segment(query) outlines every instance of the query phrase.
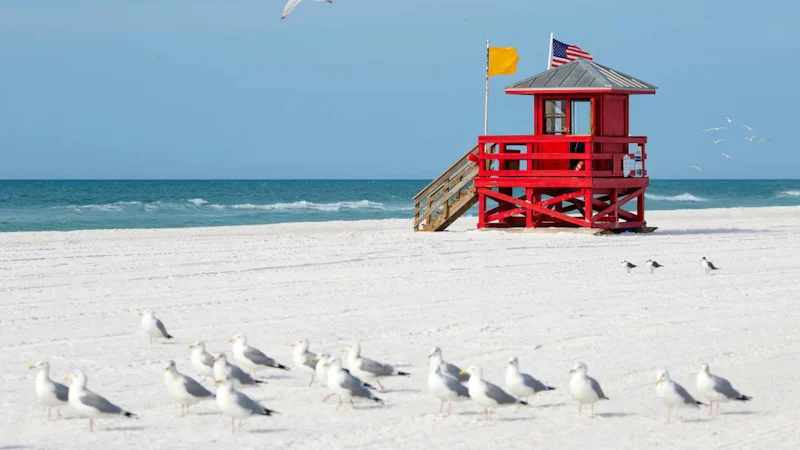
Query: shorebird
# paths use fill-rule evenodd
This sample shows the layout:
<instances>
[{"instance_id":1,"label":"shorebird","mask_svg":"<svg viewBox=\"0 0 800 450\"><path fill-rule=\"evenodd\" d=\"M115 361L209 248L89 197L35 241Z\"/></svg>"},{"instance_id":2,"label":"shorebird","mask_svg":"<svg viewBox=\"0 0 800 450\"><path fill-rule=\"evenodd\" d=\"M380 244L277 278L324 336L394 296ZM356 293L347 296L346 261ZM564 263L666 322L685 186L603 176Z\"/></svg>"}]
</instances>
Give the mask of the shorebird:
<instances>
[{"instance_id":1,"label":"shorebird","mask_svg":"<svg viewBox=\"0 0 800 450\"><path fill-rule=\"evenodd\" d=\"M709 128L701 130L703 132L714 131L718 131L727 129L727 127L713 127Z\"/></svg>"},{"instance_id":2,"label":"shorebird","mask_svg":"<svg viewBox=\"0 0 800 450\"><path fill-rule=\"evenodd\" d=\"M461 375L462 370L457 366L443 360L442 350L438 347L434 347L428 354L428 358L431 362L442 366L442 372L446 375L448 375L457 379L461 382L465 382L469 380L469 374L465 374Z\"/></svg>"},{"instance_id":3,"label":"shorebird","mask_svg":"<svg viewBox=\"0 0 800 450\"><path fill-rule=\"evenodd\" d=\"M89 431L93 434L93 423L95 417L117 417L121 416L129 418L138 418L136 414L127 411L118 406L113 404L105 398L86 388L88 377L81 371L77 371L70 377L65 377L65 381L72 381L68 394L68 400L71 407L78 415L89 419Z\"/></svg>"},{"instance_id":4,"label":"shorebird","mask_svg":"<svg viewBox=\"0 0 800 450\"><path fill-rule=\"evenodd\" d=\"M485 418L488 423L491 419L492 408L515 405L528 405L528 403L511 395L496 385L483 380L482 375L482 369L478 366L473 365L466 371L470 376L468 384L468 392L470 397L473 402L485 408Z\"/></svg>"},{"instance_id":5,"label":"shorebird","mask_svg":"<svg viewBox=\"0 0 800 450\"><path fill-rule=\"evenodd\" d=\"M289 346L294 349L293 354L293 358L294 368L298 368L309 373L311 376L309 387L311 387L316 377L316 370L318 363L317 355L314 353L309 351L309 341L304 338L299 340L295 343Z\"/></svg>"},{"instance_id":6,"label":"shorebird","mask_svg":"<svg viewBox=\"0 0 800 450\"><path fill-rule=\"evenodd\" d=\"M723 139L719 139L715 138L712 134L713 143L716 144L718 144L723 141Z\"/></svg>"},{"instance_id":7,"label":"shorebird","mask_svg":"<svg viewBox=\"0 0 800 450\"><path fill-rule=\"evenodd\" d=\"M245 394L236 390L234 384L233 380L228 377L221 382L216 394L216 402L221 412L231 418L231 432L235 433L234 423L237 418L239 421L239 429L241 432L242 421L246 418L253 416L270 416L278 412L269 409L252 399Z\"/></svg>"},{"instance_id":8,"label":"shorebird","mask_svg":"<svg viewBox=\"0 0 800 450\"><path fill-rule=\"evenodd\" d=\"M35 389L38 401L48 407L48 420L51 420L51 409L56 408L58 418L61 418L60 408L68 405L68 398L69 388L63 384L55 382L50 379L50 367L48 362L42 361L28 367L29 370L40 369L39 373L36 375L35 384Z\"/></svg>"},{"instance_id":9,"label":"shorebird","mask_svg":"<svg viewBox=\"0 0 800 450\"><path fill-rule=\"evenodd\" d=\"M721 156L728 159L731 159L732 157L726 153L722 152L724 153L721 153Z\"/></svg>"},{"instance_id":10,"label":"shorebird","mask_svg":"<svg viewBox=\"0 0 800 450\"><path fill-rule=\"evenodd\" d=\"M631 273L631 269L636 268L637 266L623 259L622 266L626 269L627 273Z\"/></svg>"},{"instance_id":11,"label":"shorebird","mask_svg":"<svg viewBox=\"0 0 800 450\"><path fill-rule=\"evenodd\" d=\"M380 382L380 378L391 376L410 376L408 372L399 371L391 365L380 363L370 359L361 357L361 348L358 343L354 343L341 350L342 353L349 351L348 356L348 367L352 374L360 379L367 380L376 380L381 392L385 389Z\"/></svg>"},{"instance_id":12,"label":"shorebird","mask_svg":"<svg viewBox=\"0 0 800 450\"><path fill-rule=\"evenodd\" d=\"M719 270L719 268L715 267L713 263L707 260L706 257L702 257L701 264L702 262L702 266L707 274L714 270Z\"/></svg>"},{"instance_id":13,"label":"shorebird","mask_svg":"<svg viewBox=\"0 0 800 450\"><path fill-rule=\"evenodd\" d=\"M535 396L539 392L554 390L556 388L549 386L527 374L520 372L519 365L517 357L513 356L509 358L506 370L505 380L506 386L512 394L527 401L529 397Z\"/></svg>"},{"instance_id":14,"label":"shorebird","mask_svg":"<svg viewBox=\"0 0 800 450\"><path fill-rule=\"evenodd\" d=\"M593 418L593 404L601 400L610 400L603 392L597 380L587 375L588 370L586 364L582 363L578 363L569 371L572 375L569 386L569 393L579 404L579 416L581 413L582 404L591 404L590 418Z\"/></svg>"},{"instance_id":15,"label":"shorebird","mask_svg":"<svg viewBox=\"0 0 800 450\"><path fill-rule=\"evenodd\" d=\"M160 320L156 318L151 310L145 310L138 314L142 317L141 322L141 326L150 337L150 344L152 345L157 338L174 339L167 331L164 325Z\"/></svg>"},{"instance_id":16,"label":"shorebird","mask_svg":"<svg viewBox=\"0 0 800 450\"><path fill-rule=\"evenodd\" d=\"M701 172L703 172L703 169L700 167L695 165L692 165L688 166L688 168L692 168L697 170Z\"/></svg>"},{"instance_id":17,"label":"shorebird","mask_svg":"<svg viewBox=\"0 0 800 450\"><path fill-rule=\"evenodd\" d=\"M213 370L214 362L213 356L206 351L205 342L199 341L189 346L191 350L190 361L192 366L199 374L203 376L203 380L210 376L213 380L214 374Z\"/></svg>"},{"instance_id":18,"label":"shorebird","mask_svg":"<svg viewBox=\"0 0 800 450\"><path fill-rule=\"evenodd\" d=\"M285 19L292 11L302 0L289 0L286 4L283 11L281 18L281 20ZM323 2L332 3L332 0L314 0L318 2Z\"/></svg>"},{"instance_id":19,"label":"shorebird","mask_svg":"<svg viewBox=\"0 0 800 450\"><path fill-rule=\"evenodd\" d=\"M245 334L241 333L228 340L233 344L232 349L233 355L236 362L248 370L254 375L257 370L265 368L274 368L288 371L290 369L284 365L269 357L259 350L247 344L247 338Z\"/></svg>"},{"instance_id":20,"label":"shorebird","mask_svg":"<svg viewBox=\"0 0 800 450\"><path fill-rule=\"evenodd\" d=\"M180 417L184 417L184 408L188 412L188 407L209 399L213 399L215 395L204 387L198 382L192 378L181 374L177 369L174 361L169 361L165 368L165 384L169 395L173 400L181 405L181 413Z\"/></svg>"},{"instance_id":21,"label":"shorebird","mask_svg":"<svg viewBox=\"0 0 800 450\"><path fill-rule=\"evenodd\" d=\"M429 375L427 383L427 387L431 394L441 401L440 408L440 413L443 412L444 403L448 401L448 416L450 415L452 406L452 401L466 400L470 398L469 392L467 386L463 385L458 379L445 372L445 365L438 360L431 359L429 363Z\"/></svg>"},{"instance_id":22,"label":"shorebird","mask_svg":"<svg viewBox=\"0 0 800 450\"><path fill-rule=\"evenodd\" d=\"M687 407L699 409L700 405L706 405L694 399L686 390L683 386L671 380L667 370L660 370L657 374L656 378L655 391L656 395L667 408L667 424L670 420L670 410L673 408Z\"/></svg>"},{"instance_id":23,"label":"shorebird","mask_svg":"<svg viewBox=\"0 0 800 450\"><path fill-rule=\"evenodd\" d=\"M664 267L658 263L658 262L648 259L646 263L646 266L650 269L650 273L653 274L655 269L662 267Z\"/></svg>"},{"instance_id":24,"label":"shorebird","mask_svg":"<svg viewBox=\"0 0 800 450\"><path fill-rule=\"evenodd\" d=\"M733 388L730 382L724 378L719 377L711 374L708 364L703 364L697 378L697 388L703 397L709 401L709 416L712 416L713 403L717 403L717 414L719 414L719 404L723 402L728 402L733 400L745 402L753 398L743 395Z\"/></svg>"},{"instance_id":25,"label":"shorebird","mask_svg":"<svg viewBox=\"0 0 800 450\"><path fill-rule=\"evenodd\" d=\"M751 134L753 133L753 129L748 125L742 125L742 128L744 128L748 130Z\"/></svg>"},{"instance_id":26,"label":"shorebird","mask_svg":"<svg viewBox=\"0 0 800 450\"><path fill-rule=\"evenodd\" d=\"M733 119L727 116L723 115L721 116L729 123L733 122Z\"/></svg>"}]
</instances>

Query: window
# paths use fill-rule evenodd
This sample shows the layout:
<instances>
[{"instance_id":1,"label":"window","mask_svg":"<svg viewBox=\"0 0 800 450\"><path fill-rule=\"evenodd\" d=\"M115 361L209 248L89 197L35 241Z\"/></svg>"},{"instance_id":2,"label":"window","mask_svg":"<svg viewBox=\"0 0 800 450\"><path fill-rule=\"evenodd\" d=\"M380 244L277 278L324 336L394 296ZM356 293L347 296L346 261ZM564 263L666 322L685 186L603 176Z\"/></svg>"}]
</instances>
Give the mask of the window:
<instances>
[{"instance_id":1,"label":"window","mask_svg":"<svg viewBox=\"0 0 800 450\"><path fill-rule=\"evenodd\" d=\"M544 100L544 120L545 118L544 134L566 134L566 100Z\"/></svg>"},{"instance_id":2,"label":"window","mask_svg":"<svg viewBox=\"0 0 800 450\"><path fill-rule=\"evenodd\" d=\"M591 101L588 99L571 100L570 121L571 135L592 135Z\"/></svg>"}]
</instances>

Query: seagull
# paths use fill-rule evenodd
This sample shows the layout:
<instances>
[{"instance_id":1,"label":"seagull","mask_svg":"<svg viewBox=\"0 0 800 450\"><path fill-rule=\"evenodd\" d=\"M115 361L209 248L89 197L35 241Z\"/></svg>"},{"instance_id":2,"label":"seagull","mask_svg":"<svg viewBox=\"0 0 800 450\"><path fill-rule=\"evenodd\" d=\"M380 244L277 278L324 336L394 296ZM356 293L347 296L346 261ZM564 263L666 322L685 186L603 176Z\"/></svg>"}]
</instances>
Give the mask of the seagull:
<instances>
[{"instance_id":1,"label":"seagull","mask_svg":"<svg viewBox=\"0 0 800 450\"><path fill-rule=\"evenodd\" d=\"M428 358L432 363L436 363L443 366L442 369L443 373L457 379L461 382L466 382L469 378L469 374L459 375L462 371L460 368L452 364L448 363L443 360L442 351L439 347L435 347L428 353Z\"/></svg>"},{"instance_id":2,"label":"seagull","mask_svg":"<svg viewBox=\"0 0 800 450\"><path fill-rule=\"evenodd\" d=\"M721 156L728 159L731 159L732 157L726 153L722 152L724 153L721 153Z\"/></svg>"},{"instance_id":3,"label":"seagull","mask_svg":"<svg viewBox=\"0 0 800 450\"><path fill-rule=\"evenodd\" d=\"M749 141L747 142L752 142L753 140L758 139L758 137L754 135L755 136L745 137L742 139Z\"/></svg>"},{"instance_id":4,"label":"seagull","mask_svg":"<svg viewBox=\"0 0 800 450\"><path fill-rule=\"evenodd\" d=\"M169 361L165 368L165 382L169 396L181 405L181 417L184 417L184 408L188 411L188 407L196 404L216 396L195 380L178 372L174 361Z\"/></svg>"},{"instance_id":5,"label":"seagull","mask_svg":"<svg viewBox=\"0 0 800 450\"><path fill-rule=\"evenodd\" d=\"M292 11L302 0L289 0L285 6L282 14L281 19L282 20L288 16ZM332 3L332 0L314 0L318 2L323 2Z\"/></svg>"},{"instance_id":6,"label":"seagull","mask_svg":"<svg viewBox=\"0 0 800 450\"><path fill-rule=\"evenodd\" d=\"M362 379L375 380L379 386L381 393L385 389L380 382L380 378L391 376L410 376L409 373L396 370L392 365L384 364L365 358L361 358L361 349L359 343L354 343L341 350L343 353L349 350L348 359L348 366L353 375Z\"/></svg>"},{"instance_id":7,"label":"seagull","mask_svg":"<svg viewBox=\"0 0 800 450\"><path fill-rule=\"evenodd\" d=\"M686 390L683 386L671 380L667 370L658 370L656 377L655 391L657 396L667 407L667 424L670 420L670 411L672 408L687 407L698 409L700 405L706 405L694 399Z\"/></svg>"},{"instance_id":8,"label":"seagull","mask_svg":"<svg viewBox=\"0 0 800 450\"><path fill-rule=\"evenodd\" d=\"M470 376L468 383L468 390L471 400L475 403L485 408L485 418L487 422L491 420L492 408L521 404L528 406L527 402L519 399L509 394L496 385L483 380L482 375L482 369L478 366L473 365L467 371Z\"/></svg>"},{"instance_id":9,"label":"seagull","mask_svg":"<svg viewBox=\"0 0 800 450\"><path fill-rule=\"evenodd\" d=\"M751 134L753 133L753 129L748 125L742 125L742 128L744 128L748 130Z\"/></svg>"},{"instance_id":10,"label":"seagull","mask_svg":"<svg viewBox=\"0 0 800 450\"><path fill-rule=\"evenodd\" d=\"M145 310L138 314L142 317L141 322L141 326L150 337L150 344L152 345L156 338L174 339L167 331L164 325L160 320L156 318L151 310Z\"/></svg>"},{"instance_id":11,"label":"seagull","mask_svg":"<svg viewBox=\"0 0 800 450\"><path fill-rule=\"evenodd\" d=\"M88 377L81 371L77 371L70 377L65 377L65 381L72 381L68 394L68 401L73 410L81 416L89 418L89 431L93 434L93 421L95 417L122 416L130 418L138 418L138 416L119 407L113 404L103 397L91 391L86 388Z\"/></svg>"},{"instance_id":12,"label":"seagull","mask_svg":"<svg viewBox=\"0 0 800 450\"><path fill-rule=\"evenodd\" d=\"M205 378L208 377L214 378L214 373L213 369L214 363L214 358L206 350L204 342L200 341L188 346L192 349L190 359L193 368L201 375Z\"/></svg>"},{"instance_id":13,"label":"seagull","mask_svg":"<svg viewBox=\"0 0 800 450\"><path fill-rule=\"evenodd\" d=\"M714 131L718 131L727 129L727 127L713 127L709 128L701 130L703 132Z\"/></svg>"},{"instance_id":14,"label":"seagull","mask_svg":"<svg viewBox=\"0 0 800 450\"><path fill-rule=\"evenodd\" d=\"M733 122L733 119L727 116L723 115L721 116L729 123Z\"/></svg>"},{"instance_id":15,"label":"seagull","mask_svg":"<svg viewBox=\"0 0 800 450\"><path fill-rule=\"evenodd\" d=\"M269 416L278 412L266 408L243 393L234 389L234 380L227 376L221 383L216 394L216 402L222 413L231 417L231 432L235 433L234 423L237 418L239 421L239 429L241 429L243 419L247 418L254 415Z\"/></svg>"},{"instance_id":16,"label":"seagull","mask_svg":"<svg viewBox=\"0 0 800 450\"><path fill-rule=\"evenodd\" d=\"M309 347L309 341L304 338L289 346L294 348L293 357L294 367L299 368L311 374L311 379L309 385L310 388L315 379L316 372L316 368L318 364L318 360L316 358L316 354L308 351Z\"/></svg>"},{"instance_id":17,"label":"seagull","mask_svg":"<svg viewBox=\"0 0 800 450\"><path fill-rule=\"evenodd\" d=\"M627 273L631 273L631 269L636 268L637 266L625 260L623 260L622 265L627 271Z\"/></svg>"},{"instance_id":18,"label":"seagull","mask_svg":"<svg viewBox=\"0 0 800 450\"><path fill-rule=\"evenodd\" d=\"M713 263L709 261L704 257L702 257L701 263L707 275L708 274L714 270L719 270L719 268L715 267Z\"/></svg>"},{"instance_id":19,"label":"seagull","mask_svg":"<svg viewBox=\"0 0 800 450\"><path fill-rule=\"evenodd\" d=\"M720 403L733 400L745 402L750 401L752 397L743 395L733 388L730 382L723 378L711 374L708 364L703 364L697 378L697 388L700 392L709 402L709 417L712 413L713 404L717 403L717 414L719 414L719 409Z\"/></svg>"},{"instance_id":20,"label":"seagull","mask_svg":"<svg viewBox=\"0 0 800 450\"><path fill-rule=\"evenodd\" d=\"M349 400L354 409L356 407L352 398L365 398L382 404L383 400L373 395L370 391L359 378L355 377L350 373L342 369L341 362L339 359L334 357L322 364L328 367L327 376L328 378L327 383L328 387L333 390L334 394L338 395L340 400L337 410L338 411L344 400Z\"/></svg>"},{"instance_id":21,"label":"seagull","mask_svg":"<svg viewBox=\"0 0 800 450\"><path fill-rule=\"evenodd\" d=\"M772 139L766 138L759 138L759 141L763 143L765 143L771 140Z\"/></svg>"},{"instance_id":22,"label":"seagull","mask_svg":"<svg viewBox=\"0 0 800 450\"><path fill-rule=\"evenodd\" d=\"M51 410L56 407L57 413L57 417L61 419L60 408L68 405L68 398L69 388L63 384L55 382L50 379L50 367L48 362L42 361L28 367L29 370L40 369L35 380L35 388L38 401L48 407L48 420L51 420Z\"/></svg>"},{"instance_id":23,"label":"seagull","mask_svg":"<svg viewBox=\"0 0 800 450\"><path fill-rule=\"evenodd\" d=\"M215 383L219 385L228 377L232 378L235 388L239 389L243 386L255 386L259 384L266 384L266 381L259 380L255 379L246 373L239 367L228 362L226 356L223 352L222 354L216 354L213 360L213 372Z\"/></svg>"},{"instance_id":24,"label":"seagull","mask_svg":"<svg viewBox=\"0 0 800 450\"><path fill-rule=\"evenodd\" d=\"M281 364L269 357L259 350L251 346L247 345L247 338L245 334L240 333L233 338L229 339L229 342L233 343L233 354L236 361L245 368L249 369L252 374L255 374L255 371L266 367L282 369L283 370L290 370L289 368Z\"/></svg>"},{"instance_id":25,"label":"seagull","mask_svg":"<svg viewBox=\"0 0 800 450\"><path fill-rule=\"evenodd\" d=\"M610 400L603 392L597 380L587 375L587 366L583 363L578 363L569 371L572 375L569 386L569 393L579 404L579 416L581 413L581 408L583 404L591 404L591 412L589 417L593 418L593 404L600 400Z\"/></svg>"},{"instance_id":26,"label":"seagull","mask_svg":"<svg viewBox=\"0 0 800 450\"><path fill-rule=\"evenodd\" d=\"M723 142L723 139L719 139L715 138L712 134L712 139L714 144L720 144L718 143Z\"/></svg>"},{"instance_id":27,"label":"seagull","mask_svg":"<svg viewBox=\"0 0 800 450\"><path fill-rule=\"evenodd\" d=\"M658 262L648 259L646 263L646 266L650 269L650 273L653 274L655 269L662 267L664 267L658 263Z\"/></svg>"},{"instance_id":28,"label":"seagull","mask_svg":"<svg viewBox=\"0 0 800 450\"><path fill-rule=\"evenodd\" d=\"M316 363L315 374L317 382L324 387L328 387L328 364L325 364L330 360L331 355L325 352L324 352L316 356ZM331 397L335 395L334 393L328 395L323 399L323 403L327 401Z\"/></svg>"},{"instance_id":29,"label":"seagull","mask_svg":"<svg viewBox=\"0 0 800 450\"><path fill-rule=\"evenodd\" d=\"M505 378L506 386L512 394L527 401L529 397L534 396L539 392L546 391L555 390L555 388L546 385L540 381L527 374L521 373L519 369L518 360L515 356L510 357L507 365Z\"/></svg>"},{"instance_id":30,"label":"seagull","mask_svg":"<svg viewBox=\"0 0 800 450\"><path fill-rule=\"evenodd\" d=\"M436 359L431 359L429 365L429 376L427 382L428 391L441 401L440 408L440 414L446 401L449 404L447 416L451 415L452 401L466 400L470 398L469 392L468 388L461 383L458 378L452 376L445 371L445 365Z\"/></svg>"},{"instance_id":31,"label":"seagull","mask_svg":"<svg viewBox=\"0 0 800 450\"><path fill-rule=\"evenodd\" d=\"M695 165L692 165L688 166L688 168L692 168L697 170L701 172L703 172L703 169L700 167Z\"/></svg>"}]
</instances>

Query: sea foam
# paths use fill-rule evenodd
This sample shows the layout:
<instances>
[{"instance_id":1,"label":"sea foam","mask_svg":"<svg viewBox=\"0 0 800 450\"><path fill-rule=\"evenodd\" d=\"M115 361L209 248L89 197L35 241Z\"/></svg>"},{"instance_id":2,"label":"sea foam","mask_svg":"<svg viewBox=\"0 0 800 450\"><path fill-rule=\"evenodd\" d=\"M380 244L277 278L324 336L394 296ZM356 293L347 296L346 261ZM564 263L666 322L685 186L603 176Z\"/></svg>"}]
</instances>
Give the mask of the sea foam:
<instances>
[{"instance_id":1,"label":"sea foam","mask_svg":"<svg viewBox=\"0 0 800 450\"><path fill-rule=\"evenodd\" d=\"M701 202L708 201L704 198L698 197L693 195L689 193L683 193L683 194L672 196L664 196L652 194L645 194L645 199L664 201L676 201L697 202Z\"/></svg>"}]
</instances>

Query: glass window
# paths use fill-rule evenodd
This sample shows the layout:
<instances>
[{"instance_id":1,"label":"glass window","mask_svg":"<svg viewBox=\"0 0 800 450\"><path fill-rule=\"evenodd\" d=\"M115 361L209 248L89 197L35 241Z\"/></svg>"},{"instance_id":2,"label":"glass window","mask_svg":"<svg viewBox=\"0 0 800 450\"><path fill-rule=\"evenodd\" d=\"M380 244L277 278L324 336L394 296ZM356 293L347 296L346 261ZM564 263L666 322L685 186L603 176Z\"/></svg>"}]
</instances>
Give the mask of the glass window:
<instances>
[{"instance_id":1,"label":"glass window","mask_svg":"<svg viewBox=\"0 0 800 450\"><path fill-rule=\"evenodd\" d=\"M566 100L545 100L544 107L544 134L566 134Z\"/></svg>"},{"instance_id":2,"label":"glass window","mask_svg":"<svg viewBox=\"0 0 800 450\"><path fill-rule=\"evenodd\" d=\"M575 135L591 135L592 134L591 100L585 99L571 101L570 127L571 129L570 134Z\"/></svg>"}]
</instances>

